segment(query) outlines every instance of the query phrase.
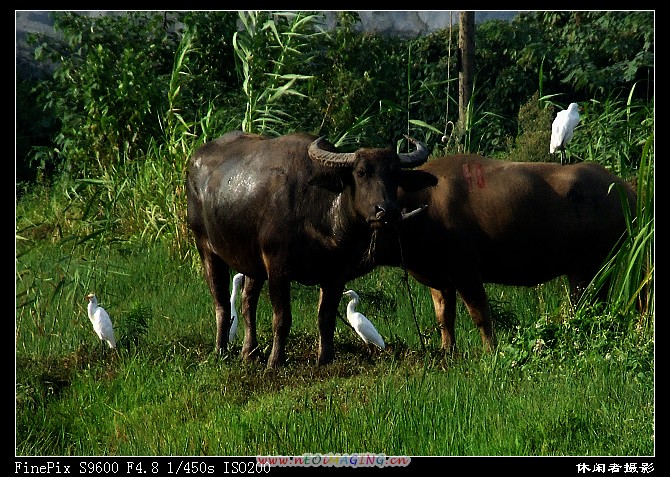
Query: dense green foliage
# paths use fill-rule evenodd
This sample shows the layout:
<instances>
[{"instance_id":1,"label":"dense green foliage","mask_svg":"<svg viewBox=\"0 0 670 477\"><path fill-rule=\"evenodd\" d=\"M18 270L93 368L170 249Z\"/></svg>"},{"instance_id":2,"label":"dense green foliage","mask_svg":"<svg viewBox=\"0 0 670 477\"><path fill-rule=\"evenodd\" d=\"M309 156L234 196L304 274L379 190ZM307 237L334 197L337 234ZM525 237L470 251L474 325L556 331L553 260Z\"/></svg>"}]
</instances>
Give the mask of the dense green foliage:
<instances>
[{"instance_id":1,"label":"dense green foliage","mask_svg":"<svg viewBox=\"0 0 670 477\"><path fill-rule=\"evenodd\" d=\"M320 13L224 12L134 12L95 19L57 11L55 18L61 41L34 36L37 58L55 63L54 77L35 83L17 77L17 153L16 266L17 454L184 454L290 454L356 451L431 455L650 455L654 453L654 105L653 12L538 12L521 14L511 22L486 22L477 26L475 84L470 125L461 138L451 134L457 119L457 26L411 40L356 32L357 14L340 11L334 30L321 30ZM488 286L501 347L490 355L480 355L481 342L463 307L459 306L458 335L461 357L443 357L428 290L412 282L413 308L401 270L379 269L353 283L389 344L389 353L367 357L347 328L337 326L337 363L324 369L314 366L317 340L314 313L319 290L295 284L288 368L270 376L262 367L237 361L237 346L220 361L212 359L214 328L211 300L185 221L184 171L189 156L197 145L234 128L279 135L296 129L324 135L341 147L402 145L403 133L427 142L434 155L466 150L519 161L552 161L548 151L551 122L557 110L576 100L585 108L569 149L573 160L595 161L637 184L638 200L622 250L608 262L591 287L610 286L607 307L570 303L562 278L534 288ZM94 290L113 316L119 340L119 354L101 355L85 314L85 293ZM263 294L259 312L259 337L267 351L271 335L269 302ZM363 427L364 409L374 416ZM71 408L83 410L73 421Z\"/></svg>"},{"instance_id":2,"label":"dense green foliage","mask_svg":"<svg viewBox=\"0 0 670 477\"><path fill-rule=\"evenodd\" d=\"M41 105L47 117L58 118L51 148L35 141L36 148L22 151L16 163L49 164L80 174L90 167L145 157L154 141L172 134L164 129L168 112L177 110L194 142L236 127L278 134L297 129L330 136L331 140L379 145L393 144L406 133L440 146L438 132L447 132L457 119L457 27L444 29L423 37L408 39L356 33L357 14L340 12L335 30L322 31L319 14L243 13L246 27L237 32L237 12L131 12L127 15L91 18L67 12L54 12L56 29L63 34L62 42L34 36L37 58L58 64L53 79L36 84L42 97L28 109L18 108L19 122ZM543 105L550 99L564 105L575 100L599 105L632 92L632 107L653 104L653 12L535 12L518 15L512 22L488 21L476 29L476 76L468 143L446 145L503 157L518 134L517 116L521 107L538 91ZM274 119L272 130L261 124L247 124L249 117L263 112ZM186 39L191 42L174 77L180 43ZM170 93L177 94L178 101L169 101Z\"/></svg>"}]
</instances>

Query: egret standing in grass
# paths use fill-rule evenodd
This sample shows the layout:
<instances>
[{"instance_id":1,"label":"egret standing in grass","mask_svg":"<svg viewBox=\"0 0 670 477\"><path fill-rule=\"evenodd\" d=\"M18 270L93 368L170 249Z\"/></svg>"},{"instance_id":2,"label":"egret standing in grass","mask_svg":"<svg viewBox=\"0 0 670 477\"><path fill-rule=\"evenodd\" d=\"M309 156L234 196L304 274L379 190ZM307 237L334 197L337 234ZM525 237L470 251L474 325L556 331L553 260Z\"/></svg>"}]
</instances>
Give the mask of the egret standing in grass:
<instances>
[{"instance_id":1,"label":"egret standing in grass","mask_svg":"<svg viewBox=\"0 0 670 477\"><path fill-rule=\"evenodd\" d=\"M233 278L232 290L230 295L231 315L231 324L229 332L229 337L228 342L230 343L236 339L237 335L237 330L239 321L236 306L236 300L238 293L241 288L243 284L244 279L244 275L238 272Z\"/></svg>"},{"instance_id":2,"label":"egret standing in grass","mask_svg":"<svg viewBox=\"0 0 670 477\"><path fill-rule=\"evenodd\" d=\"M555 119L552 124L552 131L550 145L550 154L554 154L558 150L561 155L561 164L565 164L565 148L568 142L572 139L575 128L580 120L579 110L580 108L577 103L571 103L566 110L558 112Z\"/></svg>"},{"instance_id":3,"label":"egret standing in grass","mask_svg":"<svg viewBox=\"0 0 670 477\"><path fill-rule=\"evenodd\" d=\"M108 346L112 349L116 348L116 342L112 322L106 310L102 307L98 306L98 302L95 294L92 293L87 295L89 301L87 310L89 318L97 335L101 341L104 350L104 342L107 342Z\"/></svg>"},{"instance_id":4,"label":"egret standing in grass","mask_svg":"<svg viewBox=\"0 0 670 477\"><path fill-rule=\"evenodd\" d=\"M359 303L359 296L352 290L347 290L342 294L351 298L347 306L347 319L357 333L365 343L369 345L371 343L377 346L381 349L385 349L385 344L382 337L371 322L362 314L354 309Z\"/></svg>"}]
</instances>

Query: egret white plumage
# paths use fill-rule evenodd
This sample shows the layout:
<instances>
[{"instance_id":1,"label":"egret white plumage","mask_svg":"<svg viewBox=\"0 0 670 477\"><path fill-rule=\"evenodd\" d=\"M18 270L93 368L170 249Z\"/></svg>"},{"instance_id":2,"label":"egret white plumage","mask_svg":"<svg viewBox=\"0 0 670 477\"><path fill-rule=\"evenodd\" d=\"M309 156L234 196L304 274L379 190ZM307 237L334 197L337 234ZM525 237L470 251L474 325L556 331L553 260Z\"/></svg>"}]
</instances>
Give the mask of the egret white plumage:
<instances>
[{"instance_id":1,"label":"egret white plumage","mask_svg":"<svg viewBox=\"0 0 670 477\"><path fill-rule=\"evenodd\" d=\"M356 306L360 303L359 296L352 290L347 290L342 294L351 298L351 299L347 305L347 319L357 333L366 344L372 343L382 349L385 348L384 340L374 326L367 317L355 310Z\"/></svg>"},{"instance_id":2,"label":"egret white plumage","mask_svg":"<svg viewBox=\"0 0 670 477\"><path fill-rule=\"evenodd\" d=\"M561 164L564 164L565 158L565 148L568 142L572 139L575 128L580 121L579 106L577 103L571 103L566 110L558 112L552 124L552 131L550 143L550 154L554 154L558 150L561 154Z\"/></svg>"},{"instance_id":3,"label":"egret white plumage","mask_svg":"<svg viewBox=\"0 0 670 477\"><path fill-rule=\"evenodd\" d=\"M102 342L107 342L109 348L116 348L116 342L112 322L106 310L98 304L97 298L95 294L92 293L87 295L89 302L87 308L89 318L97 335Z\"/></svg>"},{"instance_id":4,"label":"egret white plumage","mask_svg":"<svg viewBox=\"0 0 670 477\"><path fill-rule=\"evenodd\" d=\"M237 330L239 321L236 306L236 299L239 291L243 283L244 275L238 272L233 278L232 290L230 295L231 315L231 324L229 332L229 336L228 343L232 342L237 336Z\"/></svg>"}]
</instances>

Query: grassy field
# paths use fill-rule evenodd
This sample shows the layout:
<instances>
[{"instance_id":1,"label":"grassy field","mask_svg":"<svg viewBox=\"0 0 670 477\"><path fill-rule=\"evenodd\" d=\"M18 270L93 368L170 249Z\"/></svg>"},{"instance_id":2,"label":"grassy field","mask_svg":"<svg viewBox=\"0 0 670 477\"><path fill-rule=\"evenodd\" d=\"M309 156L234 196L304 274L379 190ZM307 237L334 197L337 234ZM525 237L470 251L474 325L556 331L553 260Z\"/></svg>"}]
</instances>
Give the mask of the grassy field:
<instances>
[{"instance_id":1,"label":"grassy field","mask_svg":"<svg viewBox=\"0 0 670 477\"><path fill-rule=\"evenodd\" d=\"M237 455L301 455L307 453L383 453L387 455L490 456L654 456L654 351L649 332L609 317L579 317L570 312L563 278L531 289L489 285L499 339L498 351L484 355L478 332L460 304L457 332L460 353L455 357L443 356L428 290L410 279L409 292L401 269L381 268L348 284L362 296L359 309L371 319L388 344L386 351L369 352L350 328L338 321L336 336L336 362L326 367L316 367L318 288L293 285L293 323L285 368L269 372L263 363L244 363L239 360L240 340L220 360L213 356L215 325L212 302L198 263L191 250L184 257L165 246L113 243L85 252L67 241L57 245L45 245L17 254L16 360L16 455ZM93 290L114 321L119 345L117 352L102 349L87 317L85 295ZM271 343L271 312L265 290L259 308L259 341L267 357ZM343 297L339 312L344 313L347 301Z\"/></svg>"}]
</instances>

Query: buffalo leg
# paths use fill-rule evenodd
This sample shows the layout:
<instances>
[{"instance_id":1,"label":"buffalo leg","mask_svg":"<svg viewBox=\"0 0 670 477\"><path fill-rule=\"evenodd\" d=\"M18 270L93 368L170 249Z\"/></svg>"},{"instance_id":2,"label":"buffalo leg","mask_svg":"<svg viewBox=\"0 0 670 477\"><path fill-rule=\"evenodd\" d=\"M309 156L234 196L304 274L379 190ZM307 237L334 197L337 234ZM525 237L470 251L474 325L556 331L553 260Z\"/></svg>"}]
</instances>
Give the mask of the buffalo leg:
<instances>
[{"instance_id":1,"label":"buffalo leg","mask_svg":"<svg viewBox=\"0 0 670 477\"><path fill-rule=\"evenodd\" d=\"M223 260L216 255L205 249L201 249L204 250L200 253L205 273L205 277L208 284L214 301L216 321L216 341L215 352L220 355L226 348L228 341L228 333L231 323L231 315L229 285L229 267Z\"/></svg>"},{"instance_id":2,"label":"buffalo leg","mask_svg":"<svg viewBox=\"0 0 670 477\"><path fill-rule=\"evenodd\" d=\"M258 348L256 323L258 302L265 279L255 279L245 276L241 309L245 322L245 332L244 341L241 353L242 359L248 361L259 357L260 353Z\"/></svg>"},{"instance_id":3,"label":"buffalo leg","mask_svg":"<svg viewBox=\"0 0 670 477\"><path fill-rule=\"evenodd\" d=\"M278 279L271 276L268 280L270 301L273 309L273 344L267 367L272 369L280 367L285 361L285 347L292 322L290 294L290 281L284 278Z\"/></svg>"},{"instance_id":4,"label":"buffalo leg","mask_svg":"<svg viewBox=\"0 0 670 477\"><path fill-rule=\"evenodd\" d=\"M479 329L483 345L486 351L492 351L496 345L495 337L493 331L491 315L489 302L483 284L476 284L465 289L459 289L459 293L465 304L474 323Z\"/></svg>"},{"instance_id":5,"label":"buffalo leg","mask_svg":"<svg viewBox=\"0 0 670 477\"><path fill-rule=\"evenodd\" d=\"M335 287L321 288L318 309L319 342L318 359L318 366L325 365L333 361L335 357L334 344L334 334L336 326L336 320L337 308L340 302L344 289L344 285L340 285Z\"/></svg>"},{"instance_id":6,"label":"buffalo leg","mask_svg":"<svg viewBox=\"0 0 670 477\"><path fill-rule=\"evenodd\" d=\"M441 345L443 350L451 352L455 351L456 346L455 331L456 309L456 293L454 288L441 290L430 288L433 301L435 313L441 335Z\"/></svg>"}]
</instances>

